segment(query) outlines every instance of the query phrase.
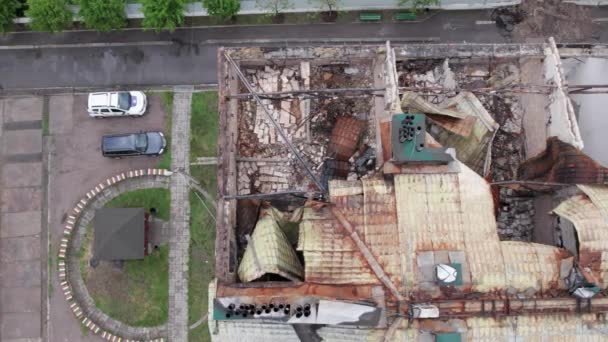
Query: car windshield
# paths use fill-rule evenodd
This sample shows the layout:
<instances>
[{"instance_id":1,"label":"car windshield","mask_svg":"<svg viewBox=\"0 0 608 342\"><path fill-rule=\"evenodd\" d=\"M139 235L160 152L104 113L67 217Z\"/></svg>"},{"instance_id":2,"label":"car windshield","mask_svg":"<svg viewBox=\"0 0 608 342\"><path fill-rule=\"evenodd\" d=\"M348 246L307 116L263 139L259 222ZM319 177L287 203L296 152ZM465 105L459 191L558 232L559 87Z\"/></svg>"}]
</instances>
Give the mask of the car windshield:
<instances>
[{"instance_id":1,"label":"car windshield","mask_svg":"<svg viewBox=\"0 0 608 342\"><path fill-rule=\"evenodd\" d=\"M140 133L142 134L137 134L136 137L135 146L138 151L145 152L147 148L148 141L147 136L145 133Z\"/></svg>"},{"instance_id":2,"label":"car windshield","mask_svg":"<svg viewBox=\"0 0 608 342\"><path fill-rule=\"evenodd\" d=\"M130 108L131 100L131 95L127 92L122 92L118 94L118 106L120 109L127 110Z\"/></svg>"}]
</instances>

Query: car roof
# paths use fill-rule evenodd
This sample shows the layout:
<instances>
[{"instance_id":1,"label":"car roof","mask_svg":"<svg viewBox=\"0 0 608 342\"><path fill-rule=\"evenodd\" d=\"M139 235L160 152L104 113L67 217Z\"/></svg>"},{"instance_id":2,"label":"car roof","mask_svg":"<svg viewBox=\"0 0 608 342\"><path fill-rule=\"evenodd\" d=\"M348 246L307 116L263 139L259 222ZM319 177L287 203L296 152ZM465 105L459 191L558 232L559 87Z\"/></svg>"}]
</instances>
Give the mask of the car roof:
<instances>
[{"instance_id":1,"label":"car roof","mask_svg":"<svg viewBox=\"0 0 608 342\"><path fill-rule=\"evenodd\" d=\"M121 150L130 149L134 149L136 144L135 141L137 134L133 133L132 134L116 135L103 136L102 141L102 149L105 151Z\"/></svg>"},{"instance_id":2,"label":"car roof","mask_svg":"<svg viewBox=\"0 0 608 342\"><path fill-rule=\"evenodd\" d=\"M109 106L116 107L118 104L118 92L103 92L101 93L91 93L89 96L89 107L98 107Z\"/></svg>"}]
</instances>

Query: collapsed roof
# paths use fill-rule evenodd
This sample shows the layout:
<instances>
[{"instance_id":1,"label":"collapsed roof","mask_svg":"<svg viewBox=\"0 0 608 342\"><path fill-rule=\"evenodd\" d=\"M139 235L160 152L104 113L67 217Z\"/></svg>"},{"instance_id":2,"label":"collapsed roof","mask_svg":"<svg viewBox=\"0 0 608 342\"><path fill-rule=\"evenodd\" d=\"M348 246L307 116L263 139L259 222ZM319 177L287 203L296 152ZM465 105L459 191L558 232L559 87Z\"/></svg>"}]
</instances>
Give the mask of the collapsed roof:
<instances>
[{"instance_id":1,"label":"collapsed roof","mask_svg":"<svg viewBox=\"0 0 608 342\"><path fill-rule=\"evenodd\" d=\"M598 316L578 317L566 315L581 309L567 279L585 265L585 255L593 255L589 282L604 287L604 268L595 253L577 255L561 247L518 241L502 241L498 233L496 214L496 189L485 180L513 180L524 158L544 151L549 136L580 150L582 143L571 104L563 85L559 54L552 39L546 44L503 45L465 44L457 45L339 46L281 48L225 48L219 50L220 87L219 192L216 252L216 283L210 287L210 326L213 340L230 340L239 337L268 340L392 340L421 339L428 334L460 333L476 340L484 334L489 339L514 335L532 338L581 334L580 324L603 328L606 323ZM395 148L410 132L396 139L394 127L396 115L402 113L414 130L421 119L427 123L405 163L395 158ZM586 202L582 196L566 209L554 212L572 220L577 229L588 224L604 227L604 222L589 222L575 216ZM382 309L383 315L378 321L363 321L353 308L354 304ZM333 307L349 308L346 321L358 321L359 329L335 323ZM458 276L444 284L437 277L438 264L457 271ZM605 312L608 300L601 295L587 309L591 312ZM298 216L297 239L279 221ZM430 304L443 321L425 320L424 305ZM497 317L522 316L522 324L512 324L517 317L499 321L483 317L489 314ZM536 127L533 139L524 139L524 128ZM567 319L568 327L558 331L547 329ZM439 153L443 153L442 162L426 163ZM409 326L401 317L420 318ZM544 115L542 127L537 122L540 107ZM593 252L604 253L602 248L594 245ZM424 313L415 317L412 308ZM323 326L309 331L311 324ZM278 273L282 278L267 277Z\"/></svg>"}]
</instances>

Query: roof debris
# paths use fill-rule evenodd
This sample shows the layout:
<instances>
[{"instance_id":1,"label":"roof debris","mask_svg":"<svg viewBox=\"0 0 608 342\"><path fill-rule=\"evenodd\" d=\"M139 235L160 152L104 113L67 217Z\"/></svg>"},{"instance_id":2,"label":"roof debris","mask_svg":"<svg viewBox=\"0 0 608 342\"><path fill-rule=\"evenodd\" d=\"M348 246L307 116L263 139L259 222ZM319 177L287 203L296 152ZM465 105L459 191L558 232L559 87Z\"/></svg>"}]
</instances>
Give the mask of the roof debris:
<instances>
[{"instance_id":1,"label":"roof debris","mask_svg":"<svg viewBox=\"0 0 608 342\"><path fill-rule=\"evenodd\" d=\"M512 45L462 45L348 46L265 48L223 48L220 52L221 125L219 174L220 202L218 206L216 257L218 283L210 285L212 340L281 340L371 341L451 338L464 333L468 339L503 339L509 336L549 339L583 333L591 336L608 325L598 316L571 315L576 312L608 312L608 298L595 287L606 288L608 249L600 242L608 217L608 187L580 184L603 184L603 168L575 149L583 144L564 85L558 52L553 41L546 44ZM514 180L579 184L577 195L562 191L554 197L567 199L552 212L574 223L581 248L534 243L537 232L535 202L536 188L502 188L491 184ZM523 94L527 92L546 98L548 117L556 121L538 132L523 131L524 118L535 111L523 106ZM549 138L547 151L524 164L526 134L538 134ZM522 57L541 60L526 67L526 79L536 71L539 83L528 89L518 68ZM413 307L423 308L426 304L437 319L413 315ZM442 160L416 155L435 149L449 155ZM233 74L243 72L248 84L245 94ZM364 323L371 312L382 312L371 326ZM438 279L440 270L450 270L450 279ZM581 304L579 296L592 296L592 301ZM395 130L394 119L408 121ZM318 191L314 178L329 192ZM286 142L277 138L284 131ZM545 329L560 324L560 330Z\"/></svg>"}]
</instances>

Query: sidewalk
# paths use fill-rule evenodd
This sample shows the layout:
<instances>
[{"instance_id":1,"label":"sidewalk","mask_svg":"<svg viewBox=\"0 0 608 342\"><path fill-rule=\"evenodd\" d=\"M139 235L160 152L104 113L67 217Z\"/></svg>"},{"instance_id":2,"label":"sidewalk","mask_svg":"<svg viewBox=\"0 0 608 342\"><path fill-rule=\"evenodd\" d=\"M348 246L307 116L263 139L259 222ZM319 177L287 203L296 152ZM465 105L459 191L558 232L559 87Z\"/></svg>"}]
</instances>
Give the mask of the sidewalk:
<instances>
[{"instance_id":1,"label":"sidewalk","mask_svg":"<svg viewBox=\"0 0 608 342\"><path fill-rule=\"evenodd\" d=\"M171 142L171 170L175 172L171 178L170 186L171 208L171 231L169 241L169 300L168 341L187 341L188 331L188 269L190 238L190 221L189 188L188 181L179 171L189 173L190 137L190 121L192 94L192 88L184 87L176 87L173 106Z\"/></svg>"}]
</instances>

